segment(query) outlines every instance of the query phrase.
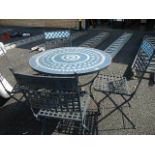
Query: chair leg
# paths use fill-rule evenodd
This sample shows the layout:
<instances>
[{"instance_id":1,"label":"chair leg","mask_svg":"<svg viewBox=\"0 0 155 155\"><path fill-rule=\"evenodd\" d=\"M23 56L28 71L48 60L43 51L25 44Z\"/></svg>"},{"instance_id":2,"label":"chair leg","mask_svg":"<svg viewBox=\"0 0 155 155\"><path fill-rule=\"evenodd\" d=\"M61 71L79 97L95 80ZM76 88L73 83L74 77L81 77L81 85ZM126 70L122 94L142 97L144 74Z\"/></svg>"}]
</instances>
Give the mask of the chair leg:
<instances>
[{"instance_id":1,"label":"chair leg","mask_svg":"<svg viewBox=\"0 0 155 155\"><path fill-rule=\"evenodd\" d=\"M47 121L45 119L41 119L41 125L42 123L41 131L41 135L44 135L46 133L46 129Z\"/></svg>"},{"instance_id":2,"label":"chair leg","mask_svg":"<svg viewBox=\"0 0 155 155\"><path fill-rule=\"evenodd\" d=\"M102 102L107 98L107 94L104 98L100 99L98 102L95 100L95 96L94 98L92 91L90 95L90 96L93 101L96 105L98 110L98 115L102 114L101 113L100 110L100 106L101 102Z\"/></svg>"},{"instance_id":3,"label":"chair leg","mask_svg":"<svg viewBox=\"0 0 155 155\"><path fill-rule=\"evenodd\" d=\"M23 94L19 99L14 96L17 94L19 94L19 92L15 92L13 93L9 93L10 97L11 98L12 98L16 101L21 103L21 101L23 98L28 99L26 97L26 93L23 93Z\"/></svg>"},{"instance_id":4,"label":"chair leg","mask_svg":"<svg viewBox=\"0 0 155 155\"><path fill-rule=\"evenodd\" d=\"M98 121L98 123L102 121L102 120L106 118L117 110L119 110L121 113L128 121L132 126L134 129L135 127L134 123L127 117L127 116L121 109L122 106L127 103L130 99L130 98L122 103L123 104L117 105L113 99L112 99L108 93L103 93L106 94L113 104L114 104L115 108L112 110L102 118Z\"/></svg>"},{"instance_id":5,"label":"chair leg","mask_svg":"<svg viewBox=\"0 0 155 155\"><path fill-rule=\"evenodd\" d=\"M12 97L15 101L20 102L21 102L21 101L25 96L24 95L19 99L15 98L17 97L11 96L11 99Z\"/></svg>"},{"instance_id":6,"label":"chair leg","mask_svg":"<svg viewBox=\"0 0 155 155\"><path fill-rule=\"evenodd\" d=\"M97 120L97 116L95 114L95 124L94 122L95 127L96 135L98 135L98 125Z\"/></svg>"},{"instance_id":7,"label":"chair leg","mask_svg":"<svg viewBox=\"0 0 155 155\"><path fill-rule=\"evenodd\" d=\"M105 100L108 96L106 94L106 96L98 101L99 104Z\"/></svg>"},{"instance_id":8,"label":"chair leg","mask_svg":"<svg viewBox=\"0 0 155 155\"><path fill-rule=\"evenodd\" d=\"M122 94L121 97L125 100L129 107L131 107L131 103L130 105L129 101L127 101L127 100Z\"/></svg>"},{"instance_id":9,"label":"chair leg","mask_svg":"<svg viewBox=\"0 0 155 155\"><path fill-rule=\"evenodd\" d=\"M92 93L89 95L92 100L95 104L97 108L98 112L98 116L99 115L101 114L100 110L100 106L99 102L96 101L95 98Z\"/></svg>"},{"instance_id":10,"label":"chair leg","mask_svg":"<svg viewBox=\"0 0 155 155\"><path fill-rule=\"evenodd\" d=\"M125 122L123 114L121 114L122 116L123 127L125 130ZM122 106L120 109L123 111L123 110Z\"/></svg>"},{"instance_id":11,"label":"chair leg","mask_svg":"<svg viewBox=\"0 0 155 155\"><path fill-rule=\"evenodd\" d=\"M86 131L82 124L81 125L82 131L82 135L85 135L85 131Z\"/></svg>"},{"instance_id":12,"label":"chair leg","mask_svg":"<svg viewBox=\"0 0 155 155\"><path fill-rule=\"evenodd\" d=\"M112 103L115 105L116 109L120 111L122 114L128 121L132 126L134 129L135 127L134 123L128 118L128 117L121 109L121 108L124 104L128 102L128 101L127 99L123 105L121 104L119 107L114 100L107 94Z\"/></svg>"},{"instance_id":13,"label":"chair leg","mask_svg":"<svg viewBox=\"0 0 155 155\"><path fill-rule=\"evenodd\" d=\"M88 127L83 123L82 122L82 127L84 130L85 131L89 131Z\"/></svg>"}]
</instances>

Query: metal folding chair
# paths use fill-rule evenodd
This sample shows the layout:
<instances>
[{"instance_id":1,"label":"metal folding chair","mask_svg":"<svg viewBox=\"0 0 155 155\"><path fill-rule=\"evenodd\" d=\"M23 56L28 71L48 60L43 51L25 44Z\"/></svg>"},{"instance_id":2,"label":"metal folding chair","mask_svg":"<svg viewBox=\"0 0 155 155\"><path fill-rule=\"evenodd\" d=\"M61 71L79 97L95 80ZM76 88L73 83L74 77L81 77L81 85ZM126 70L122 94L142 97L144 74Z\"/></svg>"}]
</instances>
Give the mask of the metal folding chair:
<instances>
[{"instance_id":1,"label":"metal folding chair","mask_svg":"<svg viewBox=\"0 0 155 155\"><path fill-rule=\"evenodd\" d=\"M60 31L44 32L45 44L45 48L46 50L57 47L63 47L72 46L71 37L71 32L68 30L62 30Z\"/></svg>"},{"instance_id":2,"label":"metal folding chair","mask_svg":"<svg viewBox=\"0 0 155 155\"><path fill-rule=\"evenodd\" d=\"M108 113L102 118L98 121L98 123L109 116L117 110L122 114L123 126L125 129L125 123L124 118L131 124L134 129L135 127L135 125L134 124L125 113L122 108L126 103L130 108L130 104L129 102L135 94L142 80L146 70L153 56L154 50L154 48L148 41L147 44L149 47L150 48L143 48L146 47L142 45L146 44L146 40L143 40L143 41L137 55L134 60L132 66L132 71L134 75L138 75L138 82L133 92L130 92L129 90L128 83L126 77L121 77L113 75L112 76L108 75L99 74L95 80L93 84L95 91L98 91L104 94L104 96L100 101L96 101L96 102L100 107L100 103L104 101L107 98L111 101L115 108ZM124 101L121 103L116 103L116 101L112 98L111 94L119 95Z\"/></svg>"},{"instance_id":3,"label":"metal folding chair","mask_svg":"<svg viewBox=\"0 0 155 155\"><path fill-rule=\"evenodd\" d=\"M146 71L147 74L148 72L149 76L149 85L151 85L151 86L155 84L155 55L154 53L152 60L151 60L149 65ZM146 36L148 35L144 36L144 40L146 40L145 44L144 45L143 44L144 48L148 48L149 50L150 47L147 43L148 41L150 45L151 43L152 47L154 47L155 49L155 36ZM147 77L146 79L148 79Z\"/></svg>"},{"instance_id":4,"label":"metal folding chair","mask_svg":"<svg viewBox=\"0 0 155 155\"><path fill-rule=\"evenodd\" d=\"M19 86L23 89L27 99L30 104L32 112L38 121L39 119L42 123L42 134L45 133L46 129L45 125L48 119L52 118L60 120L68 120L72 121L79 122L83 130L83 134L86 130L89 131L89 129L86 124L87 115L89 114L89 110L90 98L86 93L81 93L80 89L78 86L78 78L76 77L66 77L68 78L60 77L54 77L27 75L22 74L18 73L14 73L14 75L17 81Z\"/></svg>"},{"instance_id":5,"label":"metal folding chair","mask_svg":"<svg viewBox=\"0 0 155 155\"><path fill-rule=\"evenodd\" d=\"M18 102L21 102L24 97L24 95L23 95L19 98L18 98L14 95L22 93L21 92L21 91L17 85L13 86L15 87L11 86L11 85L0 73L0 86L2 86L2 87L1 89L5 98L11 98ZM1 56L5 58L6 59L9 66L11 72L13 72L12 66L8 58L7 57L5 48L3 43L1 41L0 43L0 50Z\"/></svg>"}]
</instances>

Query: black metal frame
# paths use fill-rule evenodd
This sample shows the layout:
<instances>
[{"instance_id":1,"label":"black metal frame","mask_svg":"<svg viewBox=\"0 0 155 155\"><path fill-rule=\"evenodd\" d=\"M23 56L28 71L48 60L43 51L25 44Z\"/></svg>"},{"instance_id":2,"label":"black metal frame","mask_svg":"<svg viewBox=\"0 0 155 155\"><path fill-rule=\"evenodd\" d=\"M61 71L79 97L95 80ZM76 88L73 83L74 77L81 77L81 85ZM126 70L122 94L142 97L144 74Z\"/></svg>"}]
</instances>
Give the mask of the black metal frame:
<instances>
[{"instance_id":1,"label":"black metal frame","mask_svg":"<svg viewBox=\"0 0 155 155\"><path fill-rule=\"evenodd\" d=\"M147 74L148 72L149 76L149 85L151 86L155 84L155 51L154 49L154 54L150 63L146 71ZM147 36L144 37L149 41L153 48L155 47L155 37Z\"/></svg>"},{"instance_id":2,"label":"black metal frame","mask_svg":"<svg viewBox=\"0 0 155 155\"><path fill-rule=\"evenodd\" d=\"M123 126L125 129L125 125L124 118L131 124L133 128L135 128L135 124L131 121L129 117L123 112L122 108L126 103L130 108L130 104L129 102L133 97L137 91L138 88L146 72L147 67L148 67L153 56L153 52L148 54L141 46L139 50L137 55L134 60L131 68L134 75L138 77L138 82L133 92L131 94L128 89L128 85L127 81L125 77L122 77L99 74L95 80L93 86L95 91L98 91L104 94L105 96L99 101L95 101L96 100L95 97L93 97L95 102L96 102L99 108L97 109L100 109L100 103L106 99L107 98L111 101L114 106L114 109L112 110L97 122L99 123L103 120L109 116L117 110L122 114ZM110 96L111 94L120 95L122 99L123 97L124 102L120 103L119 104L115 102L115 100ZM106 80L106 84L105 82Z\"/></svg>"},{"instance_id":3,"label":"black metal frame","mask_svg":"<svg viewBox=\"0 0 155 155\"><path fill-rule=\"evenodd\" d=\"M145 35L143 39L143 41L144 41L148 42L151 47L153 50L153 56L148 58L150 61L148 66L146 70L145 69L145 73L148 73L149 74L149 78L143 77L143 79L148 79L149 81L149 86L153 86L151 85L155 84L155 37L151 36L149 36ZM140 73L141 72L141 68L137 68L137 71L138 69ZM134 76L137 77L139 76L135 74ZM141 52L139 51L137 55ZM144 55L146 58L147 59L146 55Z\"/></svg>"},{"instance_id":4,"label":"black metal frame","mask_svg":"<svg viewBox=\"0 0 155 155\"><path fill-rule=\"evenodd\" d=\"M42 134L46 133L45 132L45 126L46 122L49 118L53 118L61 120L68 120L80 122L82 129L83 127L83 132L84 134L86 130L89 130L87 126L86 125L86 119L89 109L90 99L89 95L85 93L81 93L80 88L78 85L78 77L54 77L42 76L28 75L17 73L13 72L15 73L13 73L16 79L19 86L25 95L27 100L29 103L31 107L31 109L35 117L42 122Z\"/></svg>"}]
</instances>

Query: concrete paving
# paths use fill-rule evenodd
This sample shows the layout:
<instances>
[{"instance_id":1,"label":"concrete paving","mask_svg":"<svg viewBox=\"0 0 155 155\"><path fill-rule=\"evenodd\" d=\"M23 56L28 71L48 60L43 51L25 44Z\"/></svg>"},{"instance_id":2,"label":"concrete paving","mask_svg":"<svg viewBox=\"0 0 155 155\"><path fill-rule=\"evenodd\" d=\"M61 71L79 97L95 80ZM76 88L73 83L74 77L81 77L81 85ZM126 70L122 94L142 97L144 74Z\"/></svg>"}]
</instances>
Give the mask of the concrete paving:
<instances>
[{"instance_id":1,"label":"concrete paving","mask_svg":"<svg viewBox=\"0 0 155 155\"><path fill-rule=\"evenodd\" d=\"M155 86L149 87L148 84L148 80L143 80L135 96L131 101L131 108L127 107L123 108L124 112L129 116L136 126L136 129L132 129L130 124L126 120L126 129L122 129L122 117L119 111L115 112L106 119L102 121L98 124L98 134L111 135L111 134L118 135L122 135L133 134L137 135L142 134L144 135L149 134L155 134L155 94ZM113 60L113 62L107 69L102 71L105 75L106 74L125 76L129 76L130 67L137 52L141 42L144 35L147 34L155 35L155 31L133 30L126 30L103 28L97 28L92 30L82 31L86 34L80 36L73 41L73 46L78 46L87 40L91 38L101 32L107 32L110 34L108 38L99 44L96 48L103 50L107 48L115 39L125 32L133 33L132 37L116 56ZM11 99L9 100L0 99L1 106L0 111L0 134L40 134L41 124L37 121L36 121L31 112L28 103L24 102L22 103L18 103ZM12 49L7 52L9 63L5 57L0 57L0 71L5 78L13 85L16 83L14 78L9 70L10 65L18 71L26 73L32 73L36 72L29 67L28 62L30 56L37 52L30 53L30 49L37 43L32 43L16 48ZM113 108L110 102L107 99L102 105L102 115L97 119L100 119L109 111ZM57 125L56 120L51 122L49 130L49 134L55 134L55 129ZM129 80L129 86L132 90L137 83L137 79L133 80ZM91 78L91 76L86 76L81 78L81 83ZM119 102L122 100L116 96L112 96ZM102 98L101 94L97 94L97 99Z\"/></svg>"}]
</instances>

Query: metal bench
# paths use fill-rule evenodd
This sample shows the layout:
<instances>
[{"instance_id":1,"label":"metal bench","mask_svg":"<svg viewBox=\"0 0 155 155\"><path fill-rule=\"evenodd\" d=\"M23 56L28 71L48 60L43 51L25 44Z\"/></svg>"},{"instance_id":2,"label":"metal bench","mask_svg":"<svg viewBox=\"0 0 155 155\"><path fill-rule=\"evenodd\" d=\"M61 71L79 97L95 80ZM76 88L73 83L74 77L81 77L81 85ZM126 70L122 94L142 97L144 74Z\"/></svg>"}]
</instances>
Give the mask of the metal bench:
<instances>
[{"instance_id":1,"label":"metal bench","mask_svg":"<svg viewBox=\"0 0 155 155\"><path fill-rule=\"evenodd\" d=\"M135 127L135 125L134 124L125 113L123 110L123 106L127 103L130 108L130 103L128 102L132 99L136 92L139 86L148 67L152 59L154 50L151 48L145 48L145 44L147 44L149 43L145 41L147 40L143 40L143 41L137 55L134 60L131 68L134 75L138 76L138 81L136 86L132 92L130 92L127 79L125 78L127 77L121 77L113 75L107 75L99 74L97 78L95 80L93 85L95 90L100 92L105 95L104 96L100 101L95 101L100 107L101 102L102 102L107 98L111 101L115 108L112 110L107 114L100 120L97 122L101 122L104 119L106 118L117 110L122 113L123 126L125 129L125 123L124 118L131 124L134 129ZM112 94L114 94L119 96L124 100L122 103L118 103L115 101L111 95Z\"/></svg>"},{"instance_id":2,"label":"metal bench","mask_svg":"<svg viewBox=\"0 0 155 155\"><path fill-rule=\"evenodd\" d=\"M88 105L90 104L90 96L85 93L81 93L78 84L78 78L76 77L66 77L68 78L63 77L59 78L60 77L54 77L27 75L18 73L14 73L14 75L20 88L22 88L22 89L26 95L26 98L30 105L33 113L37 120L40 120L42 123L42 133L45 133L46 130L45 125L47 120L51 118L57 119L60 120L69 120L79 122L81 127L83 128L83 132L85 132L85 130L89 130L85 123L87 118Z\"/></svg>"},{"instance_id":3,"label":"metal bench","mask_svg":"<svg viewBox=\"0 0 155 155\"><path fill-rule=\"evenodd\" d=\"M46 51L48 49L50 49L54 47L65 46L72 46L71 39L71 32L68 30L64 30L60 31L56 31L48 32L44 32L45 46Z\"/></svg>"}]
</instances>

